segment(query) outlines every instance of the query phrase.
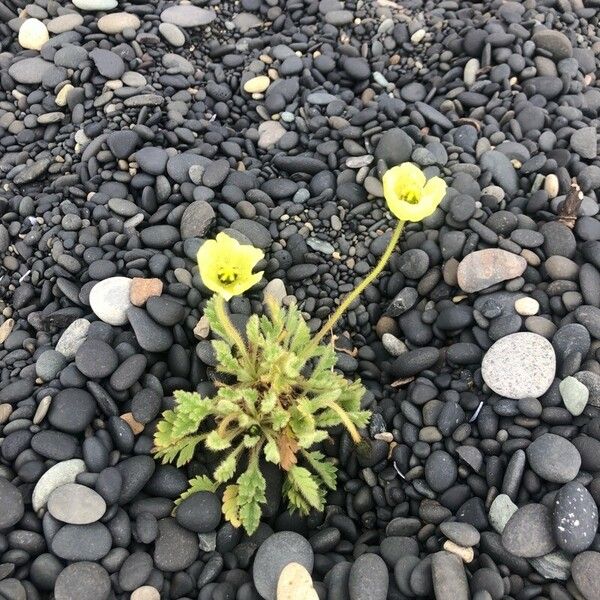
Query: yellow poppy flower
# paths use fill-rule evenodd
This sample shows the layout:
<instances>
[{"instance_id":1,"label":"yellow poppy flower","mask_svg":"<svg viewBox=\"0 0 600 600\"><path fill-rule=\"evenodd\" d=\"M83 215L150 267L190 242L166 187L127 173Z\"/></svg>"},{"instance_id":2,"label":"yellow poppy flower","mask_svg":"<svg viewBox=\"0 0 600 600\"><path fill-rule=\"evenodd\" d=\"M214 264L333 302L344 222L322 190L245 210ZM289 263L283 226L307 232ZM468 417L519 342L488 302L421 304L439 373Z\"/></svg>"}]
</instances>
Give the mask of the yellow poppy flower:
<instances>
[{"instance_id":1,"label":"yellow poppy flower","mask_svg":"<svg viewBox=\"0 0 600 600\"><path fill-rule=\"evenodd\" d=\"M198 251L197 257L200 275L205 286L220 295L226 300L236 295L240 295L258 283L262 279L263 272L253 273L254 268L258 262L264 258L264 254L261 250L250 245L242 245L235 239L222 232L216 235L216 239L205 241Z\"/></svg>"},{"instance_id":2,"label":"yellow poppy flower","mask_svg":"<svg viewBox=\"0 0 600 600\"><path fill-rule=\"evenodd\" d=\"M416 222L420 221L432 214L445 196L447 186L444 180L439 177L433 177L427 181L423 172L413 163L405 162L386 171L382 178L384 195L390 211L400 220Z\"/></svg>"}]
</instances>

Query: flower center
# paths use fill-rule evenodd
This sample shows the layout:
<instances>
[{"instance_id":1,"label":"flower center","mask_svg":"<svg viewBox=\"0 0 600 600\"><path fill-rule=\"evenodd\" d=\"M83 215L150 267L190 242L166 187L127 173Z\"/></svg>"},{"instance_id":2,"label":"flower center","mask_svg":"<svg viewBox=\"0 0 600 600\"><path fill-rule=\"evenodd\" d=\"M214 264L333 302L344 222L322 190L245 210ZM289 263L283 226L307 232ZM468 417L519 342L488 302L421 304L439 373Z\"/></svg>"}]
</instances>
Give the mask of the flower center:
<instances>
[{"instance_id":1,"label":"flower center","mask_svg":"<svg viewBox=\"0 0 600 600\"><path fill-rule=\"evenodd\" d=\"M238 271L236 267L228 265L224 265L219 268L217 272L217 276L219 280L222 284L231 284L237 280L238 276Z\"/></svg>"},{"instance_id":2,"label":"flower center","mask_svg":"<svg viewBox=\"0 0 600 600\"><path fill-rule=\"evenodd\" d=\"M400 197L406 202L412 204L416 204L420 201L421 191L418 187L407 186L403 186L403 189L401 190Z\"/></svg>"}]
</instances>

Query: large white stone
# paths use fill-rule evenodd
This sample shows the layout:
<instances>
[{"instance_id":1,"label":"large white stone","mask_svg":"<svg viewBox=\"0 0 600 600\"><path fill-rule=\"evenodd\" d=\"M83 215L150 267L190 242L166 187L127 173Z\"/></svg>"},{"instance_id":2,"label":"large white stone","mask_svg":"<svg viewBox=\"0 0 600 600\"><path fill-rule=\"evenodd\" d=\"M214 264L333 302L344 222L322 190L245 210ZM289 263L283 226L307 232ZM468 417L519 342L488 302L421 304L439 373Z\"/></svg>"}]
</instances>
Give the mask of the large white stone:
<instances>
[{"instance_id":1,"label":"large white stone","mask_svg":"<svg viewBox=\"0 0 600 600\"><path fill-rule=\"evenodd\" d=\"M514 399L531 398L539 398L548 390L554 379L556 368L556 357L554 349L548 340L540 335L528 332L518 332L504 337L493 344L483 358L481 373L486 384L495 392L501 396Z\"/></svg>"},{"instance_id":2,"label":"large white stone","mask_svg":"<svg viewBox=\"0 0 600 600\"><path fill-rule=\"evenodd\" d=\"M35 18L27 18L22 24L19 29L18 39L19 43L23 48L36 50L40 50L43 45L49 40L49 35L48 30L43 22Z\"/></svg>"},{"instance_id":3,"label":"large white stone","mask_svg":"<svg viewBox=\"0 0 600 600\"><path fill-rule=\"evenodd\" d=\"M93 11L104 11L111 10L117 7L118 3L117 0L72 0L74 5L78 8L82 10Z\"/></svg>"},{"instance_id":4,"label":"large white stone","mask_svg":"<svg viewBox=\"0 0 600 600\"><path fill-rule=\"evenodd\" d=\"M130 290L133 280L127 277L115 276L98 282L91 290L89 299L91 308L98 318L107 323L113 325L123 325L128 321L126 312L132 305L130 301Z\"/></svg>"}]
</instances>

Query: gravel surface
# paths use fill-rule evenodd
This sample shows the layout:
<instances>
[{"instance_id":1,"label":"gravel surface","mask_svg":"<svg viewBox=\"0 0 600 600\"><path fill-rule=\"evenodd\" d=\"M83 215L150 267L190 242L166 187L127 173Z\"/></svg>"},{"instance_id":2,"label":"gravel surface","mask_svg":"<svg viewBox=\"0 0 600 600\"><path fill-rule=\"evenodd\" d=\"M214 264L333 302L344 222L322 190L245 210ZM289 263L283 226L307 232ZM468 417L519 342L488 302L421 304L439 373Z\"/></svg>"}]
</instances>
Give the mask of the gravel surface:
<instances>
[{"instance_id":1,"label":"gravel surface","mask_svg":"<svg viewBox=\"0 0 600 600\"><path fill-rule=\"evenodd\" d=\"M9 600L178 600L298 600L310 598L333 600L600 598L600 542L597 535L600 494L600 251L598 119L599 0L471 2L452 0L194 0L188 3L111 0L5 0L0 7L0 597ZM199 455L184 469L159 465L152 457L152 436L161 411L171 406L177 388L211 394L214 357L202 309L210 293L200 280L194 258L201 243L221 231L265 251L263 283L228 303L237 326L261 310L265 288L286 304L297 301L313 331L379 260L395 224L382 199L381 175L406 160L448 183L447 197L423 223L410 224L384 273L338 323L338 367L348 378L361 378L368 390L363 403L374 415L365 432L372 451L357 456L347 435L339 429L322 449L339 463L339 484L323 514L291 515L280 502L278 469L268 469L268 498L260 527L251 537L222 520L218 495L203 492L174 507L189 478L210 471L212 457Z\"/></svg>"}]
</instances>

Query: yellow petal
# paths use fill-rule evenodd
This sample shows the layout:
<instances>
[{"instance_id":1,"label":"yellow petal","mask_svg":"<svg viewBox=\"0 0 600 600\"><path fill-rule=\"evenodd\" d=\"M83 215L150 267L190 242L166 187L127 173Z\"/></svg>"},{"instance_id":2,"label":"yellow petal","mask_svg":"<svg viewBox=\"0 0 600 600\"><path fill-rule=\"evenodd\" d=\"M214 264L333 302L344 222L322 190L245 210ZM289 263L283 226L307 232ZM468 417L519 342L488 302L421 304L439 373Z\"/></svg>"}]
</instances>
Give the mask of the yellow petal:
<instances>
[{"instance_id":1,"label":"yellow petal","mask_svg":"<svg viewBox=\"0 0 600 600\"><path fill-rule=\"evenodd\" d=\"M422 220L434 212L435 206L433 208L421 202L414 204L399 199L389 206L390 210L399 220L406 221L417 222Z\"/></svg>"},{"instance_id":2,"label":"yellow petal","mask_svg":"<svg viewBox=\"0 0 600 600\"><path fill-rule=\"evenodd\" d=\"M447 188L445 181L439 177L434 177L429 179L424 187L421 200L424 201L426 200L433 203L437 207L445 196Z\"/></svg>"},{"instance_id":3,"label":"yellow petal","mask_svg":"<svg viewBox=\"0 0 600 600\"><path fill-rule=\"evenodd\" d=\"M403 181L405 185L409 185L417 187L421 190L425 185L426 181L426 177L421 169L413 163L405 162L397 167L393 167L398 169L398 175Z\"/></svg>"},{"instance_id":4,"label":"yellow petal","mask_svg":"<svg viewBox=\"0 0 600 600\"><path fill-rule=\"evenodd\" d=\"M252 273L245 277L241 278L232 284L229 288L233 295L240 295L260 282L263 276L263 271L256 273Z\"/></svg>"},{"instance_id":5,"label":"yellow petal","mask_svg":"<svg viewBox=\"0 0 600 600\"><path fill-rule=\"evenodd\" d=\"M199 267L201 273L215 266L215 260L218 249L216 240L206 240L199 249L197 253L197 260Z\"/></svg>"},{"instance_id":6,"label":"yellow petal","mask_svg":"<svg viewBox=\"0 0 600 600\"><path fill-rule=\"evenodd\" d=\"M389 204L394 198L398 198L398 191L399 175L400 167L397 166L390 169L385 172L382 178L383 189L384 197Z\"/></svg>"},{"instance_id":7,"label":"yellow petal","mask_svg":"<svg viewBox=\"0 0 600 600\"><path fill-rule=\"evenodd\" d=\"M251 271L255 267L258 262L264 258L264 252L261 250L252 246L246 245L240 245L238 251L238 259L240 266Z\"/></svg>"}]
</instances>

